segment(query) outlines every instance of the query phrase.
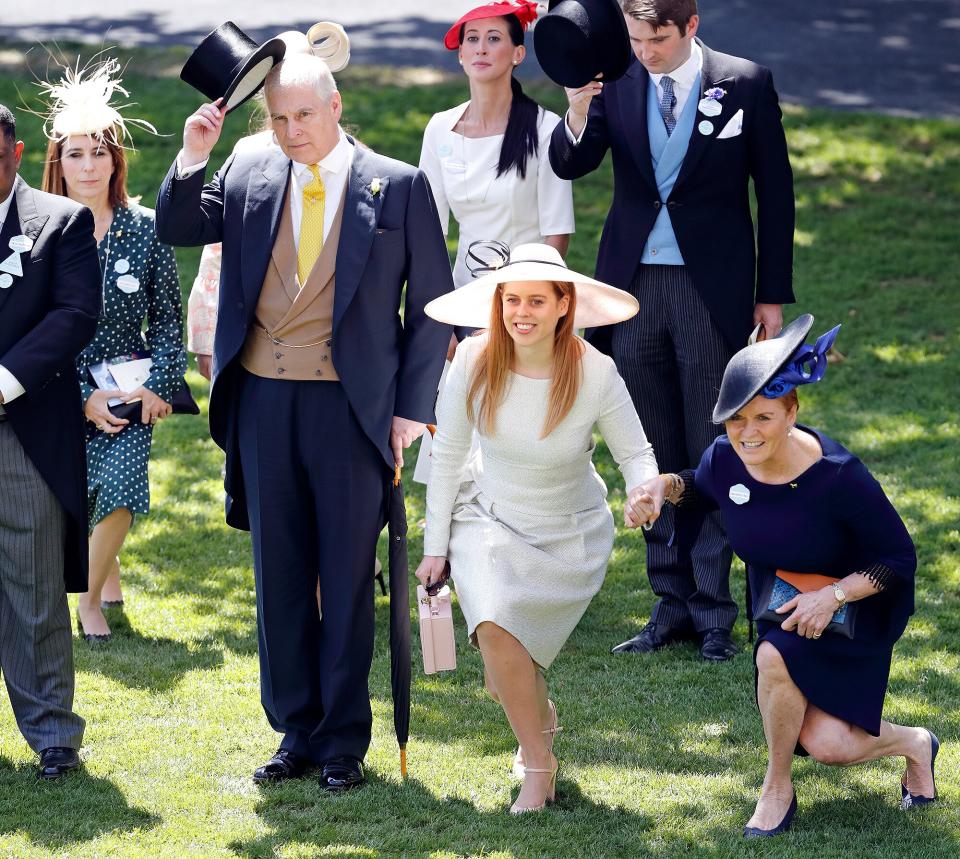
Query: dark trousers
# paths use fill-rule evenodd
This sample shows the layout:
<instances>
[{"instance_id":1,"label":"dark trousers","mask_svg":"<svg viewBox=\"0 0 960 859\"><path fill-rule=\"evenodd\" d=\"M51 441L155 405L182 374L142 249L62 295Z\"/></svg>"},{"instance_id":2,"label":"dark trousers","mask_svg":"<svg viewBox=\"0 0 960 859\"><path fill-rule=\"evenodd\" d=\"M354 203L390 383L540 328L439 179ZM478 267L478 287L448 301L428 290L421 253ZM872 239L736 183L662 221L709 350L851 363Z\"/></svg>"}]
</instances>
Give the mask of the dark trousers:
<instances>
[{"instance_id":1,"label":"dark trousers","mask_svg":"<svg viewBox=\"0 0 960 859\"><path fill-rule=\"evenodd\" d=\"M697 466L703 452L724 429L712 423L711 417L724 369L732 354L683 266L640 265L630 291L639 300L640 312L631 319L615 326L612 342L614 361L628 388L647 435L654 449L661 472L674 472ZM667 629L704 631L713 628L732 629L738 608L729 591L729 573L732 554L717 513L710 514L689 551L674 544L674 508L668 503L651 531L645 533L647 545L647 567L651 588L659 598L650 619Z\"/></svg>"},{"instance_id":2,"label":"dark trousers","mask_svg":"<svg viewBox=\"0 0 960 859\"><path fill-rule=\"evenodd\" d=\"M250 519L255 571L262 703L271 726L284 735L280 747L320 763L337 756L364 757L370 743L372 722L368 685L374 638L373 571L377 538L384 523L384 501L388 475L384 460L357 422L340 383L265 379L244 372L239 399L239 450ZM319 580L322 605L322 621L315 597Z\"/></svg>"}]
</instances>

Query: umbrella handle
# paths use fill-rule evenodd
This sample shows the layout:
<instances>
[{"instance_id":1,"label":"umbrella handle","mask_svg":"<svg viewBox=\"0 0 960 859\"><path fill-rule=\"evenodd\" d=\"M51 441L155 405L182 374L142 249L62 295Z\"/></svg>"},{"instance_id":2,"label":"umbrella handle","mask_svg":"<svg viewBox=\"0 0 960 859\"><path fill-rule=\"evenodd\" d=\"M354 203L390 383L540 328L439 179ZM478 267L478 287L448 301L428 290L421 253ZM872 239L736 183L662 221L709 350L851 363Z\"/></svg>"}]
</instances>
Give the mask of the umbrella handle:
<instances>
[{"instance_id":1,"label":"umbrella handle","mask_svg":"<svg viewBox=\"0 0 960 859\"><path fill-rule=\"evenodd\" d=\"M400 464L395 464L395 470L393 480L393 486L395 487L399 486L401 479L401 474L402 470ZM437 428L435 424L426 424L426 429L431 433L431 437L435 436Z\"/></svg>"}]
</instances>

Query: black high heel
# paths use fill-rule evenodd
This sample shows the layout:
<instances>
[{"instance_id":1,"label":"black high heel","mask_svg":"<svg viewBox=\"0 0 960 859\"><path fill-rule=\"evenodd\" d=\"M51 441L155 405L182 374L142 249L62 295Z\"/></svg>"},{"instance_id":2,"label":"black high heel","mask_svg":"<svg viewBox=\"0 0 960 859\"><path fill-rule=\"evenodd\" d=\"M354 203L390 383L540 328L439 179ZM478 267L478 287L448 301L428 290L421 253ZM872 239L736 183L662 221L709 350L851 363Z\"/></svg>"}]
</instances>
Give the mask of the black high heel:
<instances>
[{"instance_id":1,"label":"black high heel","mask_svg":"<svg viewBox=\"0 0 960 859\"><path fill-rule=\"evenodd\" d=\"M797 800L796 793L794 792L790 805L784 817L778 826L772 829L765 830L754 827L744 827L743 837L749 839L757 838L772 837L786 832L791 828L792 821L797 809Z\"/></svg>"},{"instance_id":2,"label":"black high heel","mask_svg":"<svg viewBox=\"0 0 960 859\"><path fill-rule=\"evenodd\" d=\"M86 633L84 629L78 608L76 616L79 636L90 645L100 645L105 644L112 639L112 633L100 634Z\"/></svg>"},{"instance_id":3,"label":"black high heel","mask_svg":"<svg viewBox=\"0 0 960 859\"><path fill-rule=\"evenodd\" d=\"M905 784L901 782L902 797L901 806L901 810L905 811L915 806L924 806L934 803L938 797L936 788L935 773L935 761L940 748L940 744L938 738L928 729L926 729L931 739L931 758L930 762L931 774L934 785L934 793L933 797L927 797L919 794L915 795L909 792Z\"/></svg>"}]
</instances>

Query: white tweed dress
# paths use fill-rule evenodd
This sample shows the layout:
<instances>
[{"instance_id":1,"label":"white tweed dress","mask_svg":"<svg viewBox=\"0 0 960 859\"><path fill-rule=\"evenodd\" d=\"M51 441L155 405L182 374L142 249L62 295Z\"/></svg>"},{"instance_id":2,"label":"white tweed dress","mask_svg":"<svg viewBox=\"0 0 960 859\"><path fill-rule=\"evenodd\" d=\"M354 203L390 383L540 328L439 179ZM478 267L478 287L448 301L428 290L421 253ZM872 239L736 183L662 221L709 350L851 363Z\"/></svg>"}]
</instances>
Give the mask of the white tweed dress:
<instances>
[{"instance_id":1,"label":"white tweed dress","mask_svg":"<svg viewBox=\"0 0 960 859\"><path fill-rule=\"evenodd\" d=\"M497 414L496 431L490 435L478 430L479 446L470 458L473 429L465 399L474 363L487 342L486 334L463 341L457 350L441 397L428 486L424 554L447 557L472 642L477 625L490 621L517 637L540 667L550 666L602 584L615 535L614 521L606 502L607 489L592 463L594 425L599 428L630 489L659 473L655 459L625 385L612 360L584 342L583 379L574 407L548 437L540 439L551 382L512 374L506 396Z\"/></svg>"}]
</instances>

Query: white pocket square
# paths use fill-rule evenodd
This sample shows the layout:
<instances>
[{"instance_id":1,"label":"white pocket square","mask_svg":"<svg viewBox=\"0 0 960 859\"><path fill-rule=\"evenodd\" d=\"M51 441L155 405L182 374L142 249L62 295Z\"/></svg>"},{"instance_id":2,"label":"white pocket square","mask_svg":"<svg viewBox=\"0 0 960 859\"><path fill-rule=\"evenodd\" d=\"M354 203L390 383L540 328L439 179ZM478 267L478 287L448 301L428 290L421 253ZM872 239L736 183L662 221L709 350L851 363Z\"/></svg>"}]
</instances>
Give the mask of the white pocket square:
<instances>
[{"instance_id":1,"label":"white pocket square","mask_svg":"<svg viewBox=\"0 0 960 859\"><path fill-rule=\"evenodd\" d=\"M739 109L729 120L717 136L717 139L725 139L734 137L740 135L742 131L743 115L743 110Z\"/></svg>"}]
</instances>

